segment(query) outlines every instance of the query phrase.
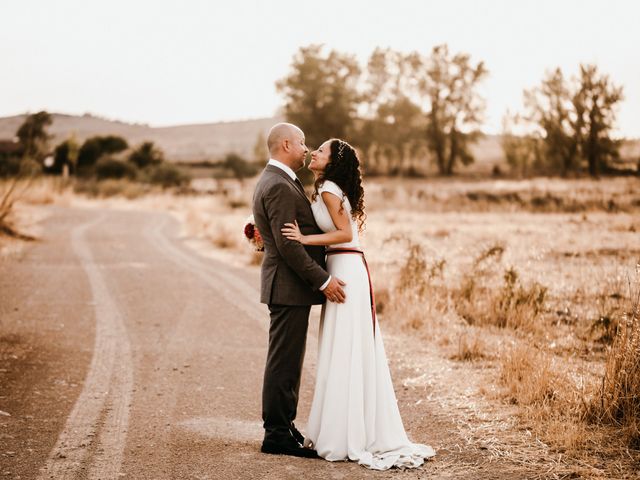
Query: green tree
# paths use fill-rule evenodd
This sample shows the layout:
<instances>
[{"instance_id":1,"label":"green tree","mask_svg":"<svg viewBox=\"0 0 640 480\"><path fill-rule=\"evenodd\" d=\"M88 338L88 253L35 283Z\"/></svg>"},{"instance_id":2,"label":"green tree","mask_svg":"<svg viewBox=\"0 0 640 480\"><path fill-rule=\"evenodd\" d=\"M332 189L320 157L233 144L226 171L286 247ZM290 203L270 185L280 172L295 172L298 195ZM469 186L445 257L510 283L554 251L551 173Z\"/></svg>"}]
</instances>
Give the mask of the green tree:
<instances>
[{"instance_id":1,"label":"green tree","mask_svg":"<svg viewBox=\"0 0 640 480\"><path fill-rule=\"evenodd\" d=\"M570 81L566 80L559 67L545 77L540 86L524 92L528 120L539 128L544 146L544 157L547 170L558 172L564 175L580 169L581 163L586 161L589 173L594 177L608 167L609 162L619 157L619 142L611 138L611 131L615 122L615 105L623 99L622 88L613 85L608 76L600 74L595 65L580 65L580 76Z\"/></svg>"},{"instance_id":2,"label":"green tree","mask_svg":"<svg viewBox=\"0 0 640 480\"><path fill-rule=\"evenodd\" d=\"M333 50L325 54L321 45L313 45L300 48L294 57L290 74L276 83L276 88L285 98L284 114L287 120L297 125L305 132L307 145L314 149L325 140L334 137L348 138L353 130L359 98L357 87L360 74L360 67L353 56L342 54Z\"/></svg>"},{"instance_id":3,"label":"green tree","mask_svg":"<svg viewBox=\"0 0 640 480\"><path fill-rule=\"evenodd\" d=\"M53 120L50 114L45 111L41 111L27 116L25 120L16 133L22 148L23 156L39 161L43 159L48 152L48 143L50 136L47 132L47 127L51 125Z\"/></svg>"},{"instance_id":4,"label":"green tree","mask_svg":"<svg viewBox=\"0 0 640 480\"><path fill-rule=\"evenodd\" d=\"M578 144L576 140L576 118L572 116L572 105L570 88L560 68L558 68L546 75L540 86L524 92L525 105L528 110L527 119L531 122L538 125L541 130L544 147L544 169L553 172L558 172L565 175L575 168L578 157Z\"/></svg>"},{"instance_id":5,"label":"green tree","mask_svg":"<svg viewBox=\"0 0 640 480\"><path fill-rule=\"evenodd\" d=\"M427 59L415 59L415 68L425 71L419 80L419 87L429 104L427 134L426 136L429 148L435 158L439 172L443 175L451 175L458 162L467 165L475 161L468 147L481 135L479 128L485 106L483 100L477 92L478 85L489 74L483 62L472 65L469 54L461 53L451 55L446 44L434 47L431 54Z\"/></svg>"},{"instance_id":6,"label":"green tree","mask_svg":"<svg viewBox=\"0 0 640 480\"><path fill-rule=\"evenodd\" d=\"M540 171L543 163L543 145L540 137L534 133L520 131L520 132L513 131L526 123L519 114L511 115L508 111L503 118L503 129L501 137L501 145L507 162L512 172L520 176L528 176L535 172Z\"/></svg>"},{"instance_id":7,"label":"green tree","mask_svg":"<svg viewBox=\"0 0 640 480\"><path fill-rule=\"evenodd\" d=\"M79 149L78 144L74 138L70 138L57 145L54 151L54 164L49 170L51 173L62 174L66 166L69 173L73 173L75 170Z\"/></svg>"},{"instance_id":8,"label":"green tree","mask_svg":"<svg viewBox=\"0 0 640 480\"><path fill-rule=\"evenodd\" d=\"M256 164L248 161L239 155L233 152L227 154L221 164L221 166L230 171L237 180L241 181L245 178L254 176L258 172L259 168Z\"/></svg>"},{"instance_id":9,"label":"green tree","mask_svg":"<svg viewBox=\"0 0 640 480\"><path fill-rule=\"evenodd\" d=\"M152 165L158 165L164 161L163 151L156 147L153 142L144 142L131 152L131 153L127 159L141 169L142 169Z\"/></svg>"},{"instance_id":10,"label":"green tree","mask_svg":"<svg viewBox=\"0 0 640 480\"><path fill-rule=\"evenodd\" d=\"M117 153L127 149L128 145L125 139L118 136L109 135L107 136L96 136L88 138L83 144L78 153L77 166L79 171L88 171L93 167L101 156Z\"/></svg>"},{"instance_id":11,"label":"green tree","mask_svg":"<svg viewBox=\"0 0 640 480\"><path fill-rule=\"evenodd\" d=\"M579 87L573 98L576 119L575 126L575 143L579 145L582 155L587 160L589 175L596 176L607 168L611 160L618 159L620 142L611 138L611 131L615 122L615 105L623 100L623 88L613 85L608 76L600 73L595 65L580 65Z\"/></svg>"},{"instance_id":12,"label":"green tree","mask_svg":"<svg viewBox=\"0 0 640 480\"><path fill-rule=\"evenodd\" d=\"M415 69L416 54L405 55L390 49L377 48L368 60L365 92L363 96L364 102L365 118L361 125L359 134L355 136L358 145L370 152L370 157L377 157L373 169L376 173L408 173L412 159L424 143L425 115L416 100ZM374 150L377 155L371 155Z\"/></svg>"}]
</instances>

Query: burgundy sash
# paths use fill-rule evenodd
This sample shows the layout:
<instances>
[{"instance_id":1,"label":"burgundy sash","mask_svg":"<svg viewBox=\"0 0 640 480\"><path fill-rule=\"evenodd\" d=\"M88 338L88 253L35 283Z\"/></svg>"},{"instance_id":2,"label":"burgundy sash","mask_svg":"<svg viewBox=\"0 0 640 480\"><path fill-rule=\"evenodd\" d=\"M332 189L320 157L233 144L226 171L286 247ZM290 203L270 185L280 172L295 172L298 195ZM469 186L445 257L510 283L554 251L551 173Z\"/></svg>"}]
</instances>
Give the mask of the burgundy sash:
<instances>
[{"instance_id":1,"label":"burgundy sash","mask_svg":"<svg viewBox=\"0 0 640 480\"><path fill-rule=\"evenodd\" d=\"M355 249L347 248L333 248L325 252L327 256L335 254L357 254L361 255L364 264L367 272L369 284L370 300L372 314L373 332L374 338L375 336L376 313L375 306L375 301L373 288L371 278L369 267L363 252L359 250Z\"/></svg>"}]
</instances>

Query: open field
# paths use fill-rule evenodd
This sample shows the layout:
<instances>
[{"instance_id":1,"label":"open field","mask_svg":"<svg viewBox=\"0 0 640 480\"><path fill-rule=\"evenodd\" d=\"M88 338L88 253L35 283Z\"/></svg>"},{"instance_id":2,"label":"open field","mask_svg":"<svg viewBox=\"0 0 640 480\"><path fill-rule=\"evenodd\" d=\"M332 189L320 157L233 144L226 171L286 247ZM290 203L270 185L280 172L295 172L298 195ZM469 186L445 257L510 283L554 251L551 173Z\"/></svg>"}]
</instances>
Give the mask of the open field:
<instances>
[{"instance_id":1,"label":"open field","mask_svg":"<svg viewBox=\"0 0 640 480\"><path fill-rule=\"evenodd\" d=\"M624 353L633 367L639 360L637 295L640 285L640 179L621 178L596 181L547 179L472 182L455 180L409 181L374 179L365 183L368 220L362 240L372 271L382 326L406 342L406 365L419 361L419 352L426 349L448 362L460 363L466 375L444 369L416 380L418 386L439 382L439 401L455 408L472 404L476 417L501 419L499 428L488 420L471 435L469 423L459 427L470 435L469 442L485 442L497 457L512 456L514 461L538 466L547 473L539 478L633 478L640 462L640 439L637 383L630 380L624 393L632 405L616 418L599 411L612 400L607 391L615 364L612 353ZM241 184L228 181L225 195L192 196L153 192L131 200L119 196L96 200L73 195L69 190L37 186L23 196L21 225L29 223L25 213L37 218L39 204L58 203L132 210L159 210L172 212L181 222L185 240L202 253L235 266L255 271L261 259L243 240L240 229L249 213L254 179ZM621 347L619 334L634 317L636 330L630 330L626 351ZM14 243L2 238L6 256L15 254Z\"/></svg>"}]
</instances>

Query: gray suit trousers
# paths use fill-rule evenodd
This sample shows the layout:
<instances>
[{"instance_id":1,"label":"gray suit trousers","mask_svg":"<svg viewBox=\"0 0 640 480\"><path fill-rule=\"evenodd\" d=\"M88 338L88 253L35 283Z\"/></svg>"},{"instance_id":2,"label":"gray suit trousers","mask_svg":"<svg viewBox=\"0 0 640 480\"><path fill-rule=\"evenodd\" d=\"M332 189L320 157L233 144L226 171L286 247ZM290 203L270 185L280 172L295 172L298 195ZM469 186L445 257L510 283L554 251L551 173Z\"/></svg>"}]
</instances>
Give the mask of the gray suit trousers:
<instances>
[{"instance_id":1,"label":"gray suit trousers","mask_svg":"<svg viewBox=\"0 0 640 480\"><path fill-rule=\"evenodd\" d=\"M289 429L296 417L301 375L306 344L306 339L310 306L269 305L270 315L270 323L268 352L264 376L262 399L265 440L281 442L291 437Z\"/></svg>"}]
</instances>

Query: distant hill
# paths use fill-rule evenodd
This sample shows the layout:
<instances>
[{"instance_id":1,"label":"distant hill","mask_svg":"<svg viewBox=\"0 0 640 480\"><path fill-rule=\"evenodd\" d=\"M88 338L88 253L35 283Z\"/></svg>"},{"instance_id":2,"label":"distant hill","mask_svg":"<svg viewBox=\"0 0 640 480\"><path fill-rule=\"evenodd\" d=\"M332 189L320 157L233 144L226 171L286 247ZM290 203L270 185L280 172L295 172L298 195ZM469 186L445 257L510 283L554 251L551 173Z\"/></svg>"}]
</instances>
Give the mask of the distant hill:
<instances>
[{"instance_id":1,"label":"distant hill","mask_svg":"<svg viewBox=\"0 0 640 480\"><path fill-rule=\"evenodd\" d=\"M250 159L259 133L266 135L273 124L282 120L276 117L229 122L161 127L152 127L142 124L133 124L111 120L89 115L77 116L53 113L53 124L49 128L49 132L54 136L52 143L57 144L73 134L80 143L90 136L112 134L124 137L132 146L145 141L152 141L160 147L171 161L188 162L217 159L232 151ZM0 139L11 139L25 119L25 115L0 118Z\"/></svg>"},{"instance_id":2,"label":"distant hill","mask_svg":"<svg viewBox=\"0 0 640 480\"><path fill-rule=\"evenodd\" d=\"M57 144L73 134L80 143L90 136L112 134L124 137L132 147L144 141L152 141L162 148L169 160L180 162L196 162L206 160L217 160L227 153L233 151L249 159L253 157L253 148L260 133L266 136L270 127L283 118L275 117L236 121L163 127L153 127L143 124L132 124L89 115L77 116L54 113L49 132L54 136L53 143ZM496 165L504 166L504 157L501 146L501 137L497 135L487 135L471 148L477 162L462 170L487 173ZM25 118L25 114L17 116L0 118L0 140L12 138ZM623 157L636 162L640 157L640 140L631 140L624 143L621 152Z\"/></svg>"}]
</instances>

